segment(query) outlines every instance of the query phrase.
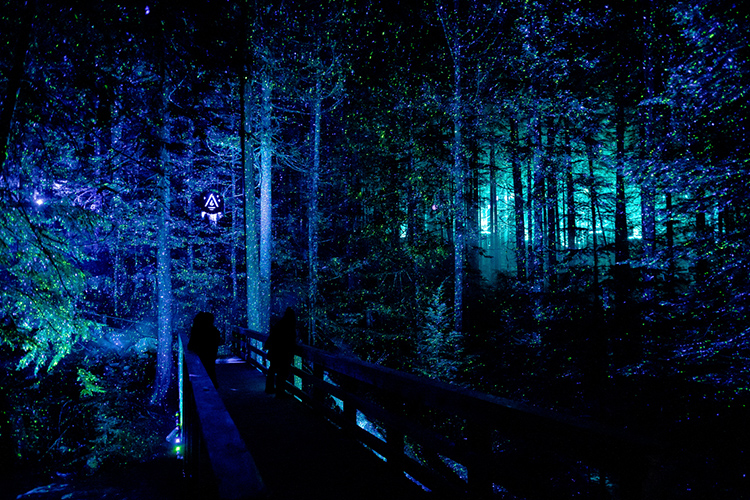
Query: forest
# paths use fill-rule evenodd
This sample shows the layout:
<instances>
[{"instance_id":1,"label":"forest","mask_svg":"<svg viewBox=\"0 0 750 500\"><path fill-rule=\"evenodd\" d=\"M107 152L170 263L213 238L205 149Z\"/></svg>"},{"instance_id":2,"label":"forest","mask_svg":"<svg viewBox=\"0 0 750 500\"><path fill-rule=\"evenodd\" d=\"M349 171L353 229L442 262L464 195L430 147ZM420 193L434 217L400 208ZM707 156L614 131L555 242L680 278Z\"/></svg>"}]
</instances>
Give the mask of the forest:
<instances>
[{"instance_id":1,"label":"forest","mask_svg":"<svg viewBox=\"0 0 750 500\"><path fill-rule=\"evenodd\" d=\"M193 2L13 0L0 9L0 100L0 454L5 469L34 464L60 471L90 471L153 454L150 433L168 429L174 410L176 334L187 332L198 311L212 311L228 344L234 324L265 332L288 306L299 313L299 342L503 397L647 432L747 443L748 359L750 352L750 212L748 127L750 82L750 17L731 0L574 1L570 0L374 0ZM716 462L736 494L741 472Z\"/></svg>"}]
</instances>

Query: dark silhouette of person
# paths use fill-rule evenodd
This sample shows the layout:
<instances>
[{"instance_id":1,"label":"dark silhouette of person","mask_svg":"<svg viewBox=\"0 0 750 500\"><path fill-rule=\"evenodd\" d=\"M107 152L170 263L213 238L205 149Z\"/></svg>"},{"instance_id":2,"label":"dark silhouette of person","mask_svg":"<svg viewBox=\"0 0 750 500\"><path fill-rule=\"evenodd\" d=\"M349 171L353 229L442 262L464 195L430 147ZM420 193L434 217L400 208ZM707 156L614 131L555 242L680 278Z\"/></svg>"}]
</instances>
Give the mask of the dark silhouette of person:
<instances>
[{"instance_id":1,"label":"dark silhouette of person","mask_svg":"<svg viewBox=\"0 0 750 500\"><path fill-rule=\"evenodd\" d=\"M296 314L292 308L288 307L283 316L271 329L269 336L264 345L264 350L267 350L270 363L267 375L265 392L269 394L277 393L277 397L285 397L284 384L289 376L294 355L294 350L296 343Z\"/></svg>"},{"instance_id":2,"label":"dark silhouette of person","mask_svg":"<svg viewBox=\"0 0 750 500\"><path fill-rule=\"evenodd\" d=\"M214 324L214 314L209 312L199 312L195 317L191 328L190 337L187 348L198 355L212 382L216 385L216 369L215 364L220 343L220 333Z\"/></svg>"}]
</instances>

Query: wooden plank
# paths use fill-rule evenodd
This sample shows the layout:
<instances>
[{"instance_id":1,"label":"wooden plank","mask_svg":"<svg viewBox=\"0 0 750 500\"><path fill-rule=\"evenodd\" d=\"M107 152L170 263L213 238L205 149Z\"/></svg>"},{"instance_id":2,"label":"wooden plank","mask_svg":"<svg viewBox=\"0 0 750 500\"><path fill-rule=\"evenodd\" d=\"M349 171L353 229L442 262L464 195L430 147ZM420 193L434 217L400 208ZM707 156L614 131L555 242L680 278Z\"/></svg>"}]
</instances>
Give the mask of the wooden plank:
<instances>
[{"instance_id":1,"label":"wooden plank","mask_svg":"<svg viewBox=\"0 0 750 500\"><path fill-rule=\"evenodd\" d=\"M405 477L402 472L392 468L335 425L307 406L299 403L295 398L278 398L264 393L265 379L247 364L223 364L217 366L219 392L258 465L269 493L269 500L367 499L378 500L407 498L413 500L431 498ZM304 397L304 392L294 391Z\"/></svg>"}]
</instances>

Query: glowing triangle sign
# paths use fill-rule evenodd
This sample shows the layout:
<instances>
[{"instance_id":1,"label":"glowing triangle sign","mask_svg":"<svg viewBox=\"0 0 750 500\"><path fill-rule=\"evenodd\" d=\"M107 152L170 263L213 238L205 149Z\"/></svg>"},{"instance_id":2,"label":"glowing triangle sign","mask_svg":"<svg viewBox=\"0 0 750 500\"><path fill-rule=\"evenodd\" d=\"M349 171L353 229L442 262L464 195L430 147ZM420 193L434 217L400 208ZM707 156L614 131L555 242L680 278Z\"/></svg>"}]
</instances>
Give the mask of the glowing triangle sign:
<instances>
[{"instance_id":1,"label":"glowing triangle sign","mask_svg":"<svg viewBox=\"0 0 750 500\"><path fill-rule=\"evenodd\" d=\"M215 214L223 212L224 208L224 202L221 194L214 190L210 190L203 193L201 197L201 207L203 211L209 214Z\"/></svg>"}]
</instances>

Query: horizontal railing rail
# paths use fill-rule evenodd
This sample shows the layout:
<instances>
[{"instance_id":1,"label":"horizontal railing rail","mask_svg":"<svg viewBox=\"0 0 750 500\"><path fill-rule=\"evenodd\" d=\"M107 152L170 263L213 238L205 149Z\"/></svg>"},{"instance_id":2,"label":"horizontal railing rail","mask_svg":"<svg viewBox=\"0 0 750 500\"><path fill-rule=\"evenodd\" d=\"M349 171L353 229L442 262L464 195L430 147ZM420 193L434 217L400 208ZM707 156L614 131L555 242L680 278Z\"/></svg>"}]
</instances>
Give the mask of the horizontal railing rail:
<instances>
[{"instance_id":1,"label":"horizontal railing rail","mask_svg":"<svg viewBox=\"0 0 750 500\"><path fill-rule=\"evenodd\" d=\"M375 365L357 359L336 355L305 345L297 345L295 353L294 379L286 388L302 401L324 412L329 419L358 438L361 442L431 490L475 497L489 496L507 480L504 452L510 447L525 449L593 467L604 484L603 473L618 483L621 497L641 498L652 457L659 453L659 447L653 441L585 419L536 408L529 405ZM264 372L267 366L266 354L261 347L267 335L235 326L233 344L236 353Z\"/></svg>"}]
</instances>

